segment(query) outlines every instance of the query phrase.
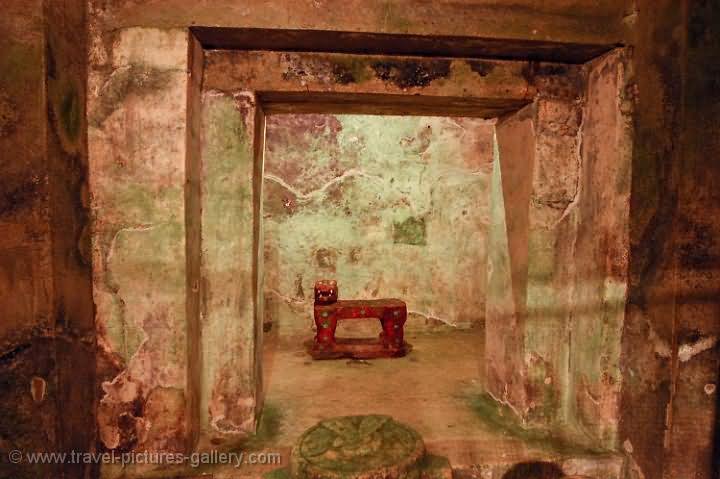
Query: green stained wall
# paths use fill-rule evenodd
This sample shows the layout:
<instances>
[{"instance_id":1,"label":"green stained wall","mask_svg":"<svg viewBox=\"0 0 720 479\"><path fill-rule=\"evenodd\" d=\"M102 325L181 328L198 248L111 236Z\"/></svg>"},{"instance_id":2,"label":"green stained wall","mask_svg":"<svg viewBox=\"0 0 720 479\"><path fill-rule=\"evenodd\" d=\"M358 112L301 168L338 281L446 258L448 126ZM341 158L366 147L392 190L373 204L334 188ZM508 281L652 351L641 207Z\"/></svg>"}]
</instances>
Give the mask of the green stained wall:
<instances>
[{"instance_id":1,"label":"green stained wall","mask_svg":"<svg viewBox=\"0 0 720 479\"><path fill-rule=\"evenodd\" d=\"M272 115L267 121L264 185L264 227L266 318L280 328L280 334L308 333L312 325L311 316L313 285L318 278L338 279L341 298L399 297L406 300L411 311L409 329L442 322L464 328L484 321L486 270L486 232L489 214L489 188L492 165L492 123L479 119L353 115Z\"/></svg>"},{"instance_id":2,"label":"green stained wall","mask_svg":"<svg viewBox=\"0 0 720 479\"><path fill-rule=\"evenodd\" d=\"M225 95L207 94L203 98L203 133L201 169L201 273L202 277L201 350L202 375L200 390L201 427L203 432L217 436L233 436L253 432L256 406L254 301L253 271L254 207L253 198L255 101L252 94Z\"/></svg>"}]
</instances>

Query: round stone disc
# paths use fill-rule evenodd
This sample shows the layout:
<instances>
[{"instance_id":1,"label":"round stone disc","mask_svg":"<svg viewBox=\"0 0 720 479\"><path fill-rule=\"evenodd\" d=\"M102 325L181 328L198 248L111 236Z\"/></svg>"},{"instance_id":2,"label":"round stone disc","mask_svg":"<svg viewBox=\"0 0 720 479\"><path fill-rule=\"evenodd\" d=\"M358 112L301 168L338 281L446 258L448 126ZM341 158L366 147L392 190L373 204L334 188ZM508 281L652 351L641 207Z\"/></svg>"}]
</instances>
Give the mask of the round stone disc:
<instances>
[{"instance_id":1,"label":"round stone disc","mask_svg":"<svg viewBox=\"0 0 720 479\"><path fill-rule=\"evenodd\" d=\"M375 415L347 416L324 420L307 430L293 449L290 462L290 474L295 479L364 479L375 478L392 479L397 478L410 479L419 477L420 462L425 454L425 446L419 434L408 426L397 422L388 416Z\"/></svg>"}]
</instances>

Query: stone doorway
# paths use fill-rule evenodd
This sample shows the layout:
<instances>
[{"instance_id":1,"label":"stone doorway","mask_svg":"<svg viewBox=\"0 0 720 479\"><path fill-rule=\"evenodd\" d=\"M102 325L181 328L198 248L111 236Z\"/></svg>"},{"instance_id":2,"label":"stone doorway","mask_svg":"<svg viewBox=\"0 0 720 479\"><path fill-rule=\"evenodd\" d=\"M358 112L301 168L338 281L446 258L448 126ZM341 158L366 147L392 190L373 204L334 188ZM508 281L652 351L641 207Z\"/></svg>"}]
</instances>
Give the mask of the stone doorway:
<instances>
[{"instance_id":1,"label":"stone doorway","mask_svg":"<svg viewBox=\"0 0 720 479\"><path fill-rule=\"evenodd\" d=\"M97 222L94 239L99 334L108 353L120 356L120 365L103 385L99 411L100 437L107 448L213 448L244 440L262 426L264 293L263 182L267 117L274 114L360 114L465 116L496 121L489 213L485 346L475 350L486 367L475 406L478 410L512 417L519 425L553 431L569 430L586 447L609 450L615 442L618 413L618 361L625 289L627 202L632 103L625 88L630 81L623 49L575 64L471 58L209 48L191 32L127 29L119 36L117 61L136 88L119 107L99 109L90 135L93 206ZM129 155L113 147L119 131L140 140ZM162 56L142 47L148 44L162 46Z\"/></svg>"}]
</instances>

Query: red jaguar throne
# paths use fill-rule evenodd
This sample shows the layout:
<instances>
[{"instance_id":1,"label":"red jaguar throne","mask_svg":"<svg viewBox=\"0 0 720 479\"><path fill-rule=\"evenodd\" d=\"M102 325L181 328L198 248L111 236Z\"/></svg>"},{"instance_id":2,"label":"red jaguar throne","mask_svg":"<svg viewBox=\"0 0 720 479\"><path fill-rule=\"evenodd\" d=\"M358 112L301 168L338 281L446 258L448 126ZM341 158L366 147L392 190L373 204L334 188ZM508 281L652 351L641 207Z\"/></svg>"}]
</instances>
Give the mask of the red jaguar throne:
<instances>
[{"instance_id":1,"label":"red jaguar throne","mask_svg":"<svg viewBox=\"0 0 720 479\"><path fill-rule=\"evenodd\" d=\"M407 307L403 301L395 299L355 300L338 300L338 290L336 280L322 280L315 283L314 318L317 332L309 354L316 359L331 359L345 357L361 359L404 356L410 347L404 340L404 324L407 318ZM378 338L336 338L335 334L338 321L351 319L379 319L382 330Z\"/></svg>"}]
</instances>

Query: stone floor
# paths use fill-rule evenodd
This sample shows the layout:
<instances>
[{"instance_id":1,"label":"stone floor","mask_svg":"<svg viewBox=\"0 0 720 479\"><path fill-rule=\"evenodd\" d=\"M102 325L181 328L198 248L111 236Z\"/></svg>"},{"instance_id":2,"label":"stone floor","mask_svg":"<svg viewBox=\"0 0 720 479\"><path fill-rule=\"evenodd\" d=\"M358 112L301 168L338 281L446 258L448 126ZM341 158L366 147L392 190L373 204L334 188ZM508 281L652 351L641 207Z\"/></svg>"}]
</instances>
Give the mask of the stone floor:
<instances>
[{"instance_id":1,"label":"stone floor","mask_svg":"<svg viewBox=\"0 0 720 479\"><path fill-rule=\"evenodd\" d=\"M466 478L500 479L504 471L514 464L529 461L551 461L561 466L567 473L605 479L621 477L622 461L618 456L576 449L565 444L517 433L517 429L497 427L505 419L497 417L494 403L483 402L483 335L481 329L469 330L440 329L433 332L409 332L406 337L413 349L406 357L365 361L341 360L313 361L302 346L307 337L281 337L274 331L266 332L264 348L264 376L265 406L258 435L240 448L246 451L280 454L282 461L279 465L216 466L190 472L157 477L212 477L216 479L256 478L287 464L292 446L304 431L323 419L342 415L385 414L409 425L421 434L430 454L446 457L455 471L455 476ZM347 335L366 334L362 331L346 331Z\"/></svg>"},{"instance_id":2,"label":"stone floor","mask_svg":"<svg viewBox=\"0 0 720 479\"><path fill-rule=\"evenodd\" d=\"M468 396L479 391L482 378L483 337L478 330L412 335L407 338L414 348L407 357L366 361L338 360L314 361L309 358L302 343L306 338L279 338L270 334L266 337L264 371L266 404L276 409L282 417L280 430L275 440L277 444L290 445L308 428L323 419L335 416L363 414L386 414L410 425L422 435L427 443L487 438L487 432L468 404Z\"/></svg>"},{"instance_id":3,"label":"stone floor","mask_svg":"<svg viewBox=\"0 0 720 479\"><path fill-rule=\"evenodd\" d=\"M513 435L498 429L496 421L484 416L477 399L482 397L484 338L482 329L464 330L440 328L436 331L409 332L407 338L413 349L406 357L365 361L340 360L312 361L302 345L305 338L279 337L271 331L266 336L264 355L265 395L266 407L274 415L277 427L271 443L284 450L290 447L305 430L319 421L334 416L365 414L385 414L411 426L422 435L430 454L447 457L454 468L467 471L506 465L524 461L539 460L571 461L564 466L570 472L590 472L587 468L615 469L617 461L613 458L602 459L596 456L592 466L582 463L573 465L571 456L583 456L579 451L554 451L556 445ZM345 330L346 336L367 335L369 331Z\"/></svg>"}]
</instances>

